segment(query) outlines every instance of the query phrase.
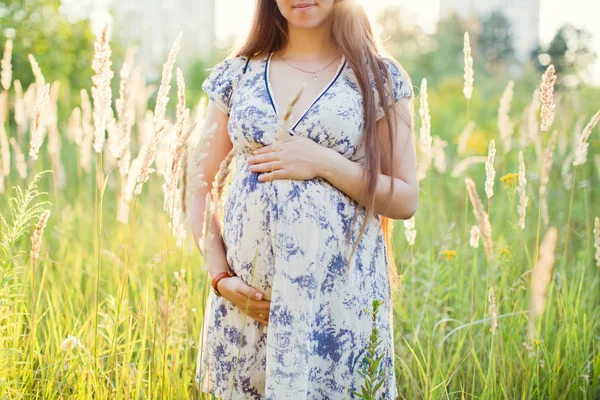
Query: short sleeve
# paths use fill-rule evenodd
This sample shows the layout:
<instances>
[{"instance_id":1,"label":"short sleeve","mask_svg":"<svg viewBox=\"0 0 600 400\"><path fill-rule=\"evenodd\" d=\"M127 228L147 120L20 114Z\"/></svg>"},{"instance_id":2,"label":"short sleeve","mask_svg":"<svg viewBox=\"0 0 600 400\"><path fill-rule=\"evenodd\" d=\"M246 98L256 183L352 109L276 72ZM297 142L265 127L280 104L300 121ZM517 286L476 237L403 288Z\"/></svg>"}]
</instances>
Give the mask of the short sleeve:
<instances>
[{"instance_id":1,"label":"short sleeve","mask_svg":"<svg viewBox=\"0 0 600 400\"><path fill-rule=\"evenodd\" d=\"M413 94L410 80L406 73L397 62L387 57L383 57L383 61L391 80L391 85L393 93L393 104L401 98L412 98ZM377 110L377 119L383 118L384 114L383 103L380 101L379 94L375 87L375 83L373 80L373 89L375 92L375 98L378 105ZM384 75L384 86L387 98L391 100L388 83Z\"/></svg>"},{"instance_id":2,"label":"short sleeve","mask_svg":"<svg viewBox=\"0 0 600 400\"><path fill-rule=\"evenodd\" d=\"M226 59L214 66L209 75L202 84L202 89L217 106L220 110L229 115L231 107L231 102L234 91L243 73L246 63L246 57L240 56L230 58Z\"/></svg>"}]
</instances>

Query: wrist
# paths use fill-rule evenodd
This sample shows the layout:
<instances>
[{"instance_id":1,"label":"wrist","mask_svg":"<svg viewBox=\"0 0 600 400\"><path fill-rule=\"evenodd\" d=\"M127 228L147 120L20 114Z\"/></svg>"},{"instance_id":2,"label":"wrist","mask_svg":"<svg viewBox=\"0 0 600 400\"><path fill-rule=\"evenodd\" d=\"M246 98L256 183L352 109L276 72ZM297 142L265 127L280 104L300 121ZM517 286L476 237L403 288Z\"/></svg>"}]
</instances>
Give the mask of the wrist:
<instances>
[{"instance_id":1,"label":"wrist","mask_svg":"<svg viewBox=\"0 0 600 400\"><path fill-rule=\"evenodd\" d=\"M322 146L322 152L316 157L317 163L317 175L322 178L327 180L331 180L333 173L335 161L336 157L341 155L334 150Z\"/></svg>"}]
</instances>

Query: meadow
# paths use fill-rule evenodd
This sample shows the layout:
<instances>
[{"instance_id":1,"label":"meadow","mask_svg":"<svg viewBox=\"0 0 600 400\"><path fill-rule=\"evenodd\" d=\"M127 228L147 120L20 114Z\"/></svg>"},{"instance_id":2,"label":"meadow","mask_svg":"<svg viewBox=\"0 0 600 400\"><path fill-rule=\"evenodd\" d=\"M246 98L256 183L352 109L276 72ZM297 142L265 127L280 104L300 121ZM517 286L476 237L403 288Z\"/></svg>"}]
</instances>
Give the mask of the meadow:
<instances>
[{"instance_id":1,"label":"meadow","mask_svg":"<svg viewBox=\"0 0 600 400\"><path fill-rule=\"evenodd\" d=\"M106 30L96 39L91 87L82 89L68 118L58 118L60 82L47 83L32 54L30 60L36 80L26 91L11 75L11 42L4 44L0 108L0 399L42 398L47 399L211 398L198 392L194 378L204 307L209 290L206 268L188 227L189 198L197 184L199 159L211 133L202 124L206 98L188 109L182 72L175 69L180 36L165 59L160 86L147 85L131 53L114 68ZM473 77L469 38L465 35L465 86L446 90L463 111L451 117L465 127L446 141L436 134L441 129L431 124L432 116L450 109L437 97L428 95L427 79L415 83L415 137L420 185L420 209L411 220L395 222L394 250L401 282L394 294L394 326L397 386L402 399L600 399L600 198L600 160L598 132L600 97L577 91L554 92L556 76L551 64L539 79L535 92L525 94L512 82L507 82L504 91L474 107L472 96L483 83ZM175 119L169 119L167 109L174 74L177 82ZM478 121L483 109L494 116L491 130L489 121ZM149 99L155 94L156 106L150 110ZM112 93L111 83L118 82L118 93Z\"/></svg>"}]
</instances>

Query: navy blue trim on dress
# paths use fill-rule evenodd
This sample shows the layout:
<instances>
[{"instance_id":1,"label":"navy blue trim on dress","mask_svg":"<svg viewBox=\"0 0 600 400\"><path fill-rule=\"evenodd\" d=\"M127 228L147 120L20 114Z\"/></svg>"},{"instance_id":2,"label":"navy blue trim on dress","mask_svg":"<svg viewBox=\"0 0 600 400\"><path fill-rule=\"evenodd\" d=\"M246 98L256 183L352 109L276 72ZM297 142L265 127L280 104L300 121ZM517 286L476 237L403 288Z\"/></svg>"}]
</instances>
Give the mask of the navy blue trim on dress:
<instances>
[{"instance_id":1,"label":"navy blue trim on dress","mask_svg":"<svg viewBox=\"0 0 600 400\"><path fill-rule=\"evenodd\" d=\"M296 123L290 130L294 130L313 107L318 101L335 83L341 74L345 67L346 63L346 59L344 57L344 60L339 70L334 78L328 86L321 93L313 102L307 109L304 114L300 117Z\"/></svg>"},{"instance_id":2,"label":"navy blue trim on dress","mask_svg":"<svg viewBox=\"0 0 600 400\"><path fill-rule=\"evenodd\" d=\"M270 92L268 77L267 73L268 71L269 60L270 60L272 53L270 53L265 61L264 74L264 82L266 87L266 91L268 95L270 103L277 118L279 118L275 106L273 99Z\"/></svg>"},{"instance_id":3,"label":"navy blue trim on dress","mask_svg":"<svg viewBox=\"0 0 600 400\"><path fill-rule=\"evenodd\" d=\"M322 90L318 97L314 100L304 113L297 121L294 126L289 129L290 134L294 134L294 130L304 118L313 107L328 90L333 86L340 76L345 68L347 62L346 58L342 56L343 57L343 61L339 67L339 69L334 77L326 88ZM270 83L268 78L268 74L271 56L272 56L272 51L266 59L265 63L264 72L264 82L266 87L266 91L270 102L274 112L278 120L280 120L270 89Z\"/></svg>"},{"instance_id":4,"label":"navy blue trim on dress","mask_svg":"<svg viewBox=\"0 0 600 400\"><path fill-rule=\"evenodd\" d=\"M245 74L247 70L251 57L248 57L245 64L243 71L243 74Z\"/></svg>"}]
</instances>

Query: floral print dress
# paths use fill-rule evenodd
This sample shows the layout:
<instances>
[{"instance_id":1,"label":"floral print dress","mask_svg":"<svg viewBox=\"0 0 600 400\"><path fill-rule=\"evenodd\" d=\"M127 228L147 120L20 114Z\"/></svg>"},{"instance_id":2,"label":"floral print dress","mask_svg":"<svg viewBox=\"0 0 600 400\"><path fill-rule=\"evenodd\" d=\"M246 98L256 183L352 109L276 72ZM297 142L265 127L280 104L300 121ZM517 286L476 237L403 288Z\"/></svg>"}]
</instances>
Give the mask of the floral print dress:
<instances>
[{"instance_id":1,"label":"floral print dress","mask_svg":"<svg viewBox=\"0 0 600 400\"><path fill-rule=\"evenodd\" d=\"M380 367L384 372L384 382L378 393L378 399L396 399L391 293L384 238L378 214L371 218L351 260L348 256L364 219L364 208L351 198L324 179L258 181L258 173L250 171L246 160L256 148L273 143L284 112L273 100L269 79L271 54L258 59L240 56L229 58L216 65L203 84L203 89L222 111L229 115L228 132L236 152L234 177L224 199L223 239L230 268L246 283L263 291L270 302L269 325L265 326L245 314L229 301L210 292L205 309L196 370L196 381L201 391L226 399L353 399L352 391L359 391L364 379L359 373L373 325L370 312L373 299L384 300L376 320L382 341L378 349L385 354ZM336 151L351 160L362 164L365 154L360 139L363 129L362 97L357 80L347 61L342 57L335 76L289 130L290 134L309 138ZM391 77L394 100L413 95L404 71L391 59L383 58ZM373 81L378 118L383 117L383 108ZM346 240L356 208L359 214L351 233L352 242Z\"/></svg>"}]
</instances>

